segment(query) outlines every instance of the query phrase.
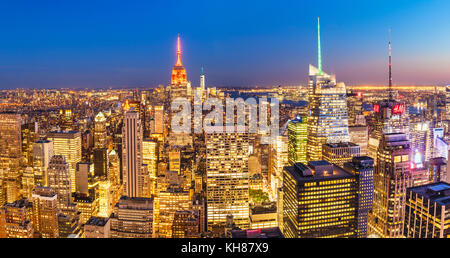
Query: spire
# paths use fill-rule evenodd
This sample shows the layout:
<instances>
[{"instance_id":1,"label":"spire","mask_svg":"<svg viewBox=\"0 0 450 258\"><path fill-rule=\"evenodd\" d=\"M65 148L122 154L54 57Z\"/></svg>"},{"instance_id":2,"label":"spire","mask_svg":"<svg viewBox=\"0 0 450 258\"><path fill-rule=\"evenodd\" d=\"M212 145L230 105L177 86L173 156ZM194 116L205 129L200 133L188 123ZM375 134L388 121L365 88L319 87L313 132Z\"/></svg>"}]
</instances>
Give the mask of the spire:
<instances>
[{"instance_id":1,"label":"spire","mask_svg":"<svg viewBox=\"0 0 450 258\"><path fill-rule=\"evenodd\" d=\"M391 31L389 28L389 47L388 45L389 51L389 100L392 100L393 96L392 91L392 64L391 47L391 38L390 33L391 35Z\"/></svg>"},{"instance_id":2,"label":"spire","mask_svg":"<svg viewBox=\"0 0 450 258\"><path fill-rule=\"evenodd\" d=\"M321 49L320 32L320 19L318 16L318 65L319 75L323 74L322 73L322 66Z\"/></svg>"},{"instance_id":3,"label":"spire","mask_svg":"<svg viewBox=\"0 0 450 258\"><path fill-rule=\"evenodd\" d=\"M181 49L180 36L178 33L177 42L177 59L175 67L176 66L182 66L181 57Z\"/></svg>"}]
</instances>

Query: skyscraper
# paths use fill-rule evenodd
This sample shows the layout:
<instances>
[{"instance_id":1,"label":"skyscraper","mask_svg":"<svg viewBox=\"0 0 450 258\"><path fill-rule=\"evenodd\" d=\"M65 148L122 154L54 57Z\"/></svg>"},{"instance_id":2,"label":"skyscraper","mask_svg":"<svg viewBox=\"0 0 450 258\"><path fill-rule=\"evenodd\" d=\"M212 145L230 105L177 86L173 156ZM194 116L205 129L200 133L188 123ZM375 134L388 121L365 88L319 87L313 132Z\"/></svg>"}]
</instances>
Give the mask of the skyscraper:
<instances>
[{"instance_id":1,"label":"skyscraper","mask_svg":"<svg viewBox=\"0 0 450 258\"><path fill-rule=\"evenodd\" d=\"M203 91L204 91L206 87L205 76L204 69L202 65L201 69L200 82L200 87L202 90Z\"/></svg>"},{"instance_id":2,"label":"skyscraper","mask_svg":"<svg viewBox=\"0 0 450 258\"><path fill-rule=\"evenodd\" d=\"M320 40L320 24L318 24L318 68L311 65L309 67L309 89L308 93L309 103L309 110L310 114L308 118L307 149L307 161L322 160L322 145L326 143L330 143L349 142L347 105L346 98L346 89L344 83L336 83L336 79L334 75L329 75L322 71L321 49Z\"/></svg>"},{"instance_id":3,"label":"skyscraper","mask_svg":"<svg viewBox=\"0 0 450 258\"><path fill-rule=\"evenodd\" d=\"M389 80L388 99L384 100L373 105L373 109L375 118L372 131L369 136L368 147L368 155L374 159L376 166L378 157L377 154L380 143L383 137L383 134L400 133L405 133L409 138L409 121L408 110L406 107L405 103L399 102L394 99L394 92L392 88L393 85L392 80L392 72L391 49L391 43L389 40Z\"/></svg>"},{"instance_id":4,"label":"skyscraper","mask_svg":"<svg viewBox=\"0 0 450 258\"><path fill-rule=\"evenodd\" d=\"M239 132L227 133L224 127L224 132L220 133L206 133L206 177L207 207L207 225L209 231L215 225L225 226L227 215L232 215L236 225L242 228L249 228L249 175L248 168L249 146L249 135L245 132Z\"/></svg>"},{"instance_id":5,"label":"skyscraper","mask_svg":"<svg viewBox=\"0 0 450 258\"><path fill-rule=\"evenodd\" d=\"M47 169L51 158L54 154L53 146L53 142L46 140L39 140L34 143L33 148L33 168L35 175L36 184L40 184L42 186L47 186Z\"/></svg>"},{"instance_id":6,"label":"skyscraper","mask_svg":"<svg viewBox=\"0 0 450 258\"><path fill-rule=\"evenodd\" d=\"M95 117L94 128L94 148L105 148L107 145L107 141L106 143L107 138L106 127L106 119L103 113L99 112Z\"/></svg>"},{"instance_id":7,"label":"skyscraper","mask_svg":"<svg viewBox=\"0 0 450 258\"><path fill-rule=\"evenodd\" d=\"M151 238L153 235L153 200L154 199L122 196L114 208L114 211L110 218L111 234L111 238Z\"/></svg>"},{"instance_id":8,"label":"skyscraper","mask_svg":"<svg viewBox=\"0 0 450 258\"><path fill-rule=\"evenodd\" d=\"M153 133L159 134L163 134L164 132L164 106L155 106L154 109L154 117L155 129Z\"/></svg>"},{"instance_id":9,"label":"skyscraper","mask_svg":"<svg viewBox=\"0 0 450 258\"><path fill-rule=\"evenodd\" d=\"M12 203L5 204L0 210L0 230L5 232L7 238L33 238L33 234L34 232L32 222L32 203L25 198L16 201Z\"/></svg>"},{"instance_id":10,"label":"skyscraper","mask_svg":"<svg viewBox=\"0 0 450 258\"><path fill-rule=\"evenodd\" d=\"M74 131L67 131L63 132L52 132L47 135L48 139L53 142L53 149L54 155L61 155L65 157L65 161L69 164L69 169L71 177L71 191L74 192L76 191L76 180L75 176L76 166L77 163L81 162L82 155L81 150L81 136L80 132Z\"/></svg>"},{"instance_id":11,"label":"skyscraper","mask_svg":"<svg viewBox=\"0 0 450 258\"><path fill-rule=\"evenodd\" d=\"M360 125L358 126L349 126L349 132L350 142L351 142L360 146L360 151L361 155L368 155L368 127L364 125Z\"/></svg>"},{"instance_id":12,"label":"skyscraper","mask_svg":"<svg viewBox=\"0 0 450 258\"><path fill-rule=\"evenodd\" d=\"M141 197L142 193L143 183L140 176L142 172L142 146L143 135L141 121L139 118L139 113L133 109L131 109L125 113L122 132L122 152L123 178L124 184L123 195L130 197Z\"/></svg>"},{"instance_id":13,"label":"skyscraper","mask_svg":"<svg viewBox=\"0 0 450 258\"><path fill-rule=\"evenodd\" d=\"M403 225L405 216L406 189L412 186L413 183L410 171L410 145L406 135L399 133L385 134L381 140L377 154L378 162L375 168L374 177L373 209L369 216L369 224L368 233L373 234L385 238L403 237Z\"/></svg>"},{"instance_id":14,"label":"skyscraper","mask_svg":"<svg viewBox=\"0 0 450 258\"><path fill-rule=\"evenodd\" d=\"M443 182L436 183L410 188L407 189L406 198L406 203L404 229L404 236L408 238L448 238L450 235L450 219L448 215L450 207L450 184Z\"/></svg>"},{"instance_id":15,"label":"skyscraper","mask_svg":"<svg viewBox=\"0 0 450 258\"><path fill-rule=\"evenodd\" d=\"M187 78L186 71L182 63L181 58L181 44L180 37L178 34L177 41L177 50L176 54L177 58L176 57L176 62L172 70L171 83L173 85L179 85L186 84L187 82Z\"/></svg>"},{"instance_id":16,"label":"skyscraper","mask_svg":"<svg viewBox=\"0 0 450 258\"><path fill-rule=\"evenodd\" d=\"M0 196L0 201L11 203L18 199L20 194L19 189L20 163L22 156L21 127L21 117L19 114L5 113L1 113L0 116L0 169L3 176L3 185L0 186L2 196ZM5 203L0 203L1 206Z\"/></svg>"},{"instance_id":17,"label":"skyscraper","mask_svg":"<svg viewBox=\"0 0 450 258\"><path fill-rule=\"evenodd\" d=\"M32 195L33 209L33 224L35 231L39 233L43 238L59 238L58 221L58 202L56 193L49 187L45 187L37 186L34 190Z\"/></svg>"},{"instance_id":18,"label":"skyscraper","mask_svg":"<svg viewBox=\"0 0 450 258\"><path fill-rule=\"evenodd\" d=\"M361 156L359 157L354 157L351 162L345 163L343 168L348 172L354 174L357 180L358 197L357 224L357 238L367 238L368 218L368 213L372 210L373 198L373 183L374 163L372 158L365 156Z\"/></svg>"},{"instance_id":19,"label":"skyscraper","mask_svg":"<svg viewBox=\"0 0 450 258\"><path fill-rule=\"evenodd\" d=\"M310 161L307 166L302 163L297 163L292 166L285 167L283 178L283 235L287 238L308 238L357 237L357 190L356 176L326 161Z\"/></svg>"},{"instance_id":20,"label":"skyscraper","mask_svg":"<svg viewBox=\"0 0 450 258\"><path fill-rule=\"evenodd\" d=\"M291 165L297 163L306 163L307 159L307 132L308 120L306 116L300 116L293 120L288 122L288 139L289 137L288 152L289 162Z\"/></svg>"},{"instance_id":21,"label":"skyscraper","mask_svg":"<svg viewBox=\"0 0 450 258\"><path fill-rule=\"evenodd\" d=\"M57 196L58 202L58 207L61 212L65 212L73 208L71 198L71 177L69 169L69 164L65 160L64 156L60 155L56 155L51 158L48 169L48 186L52 188L55 192Z\"/></svg>"}]
</instances>

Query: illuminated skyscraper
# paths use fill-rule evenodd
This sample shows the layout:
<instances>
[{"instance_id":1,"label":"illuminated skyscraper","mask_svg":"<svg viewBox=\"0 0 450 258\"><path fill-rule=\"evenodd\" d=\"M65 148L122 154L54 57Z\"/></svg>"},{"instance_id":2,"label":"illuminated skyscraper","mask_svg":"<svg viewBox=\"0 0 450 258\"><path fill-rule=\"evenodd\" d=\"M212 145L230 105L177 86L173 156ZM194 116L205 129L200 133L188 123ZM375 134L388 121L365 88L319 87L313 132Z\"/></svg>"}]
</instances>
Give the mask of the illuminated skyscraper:
<instances>
[{"instance_id":1,"label":"illuminated skyscraper","mask_svg":"<svg viewBox=\"0 0 450 258\"><path fill-rule=\"evenodd\" d=\"M406 135L399 133L393 134L384 134L377 152L378 162L375 168L374 177L373 209L369 217L369 224L368 233L373 234L385 238L403 237L403 227L405 212L406 189L412 186L413 182L410 170L410 144Z\"/></svg>"},{"instance_id":2,"label":"illuminated skyscraper","mask_svg":"<svg viewBox=\"0 0 450 258\"><path fill-rule=\"evenodd\" d=\"M360 146L360 151L361 155L367 155L368 153L368 128L369 127L365 126L360 125L362 126L349 126L349 132L350 142L351 142Z\"/></svg>"},{"instance_id":3,"label":"illuminated skyscraper","mask_svg":"<svg viewBox=\"0 0 450 258\"><path fill-rule=\"evenodd\" d=\"M200 237L200 220L199 211L193 210L195 211L187 210L181 210L175 212L173 221L172 226L172 238L196 238Z\"/></svg>"},{"instance_id":4,"label":"illuminated skyscraper","mask_svg":"<svg viewBox=\"0 0 450 258\"><path fill-rule=\"evenodd\" d=\"M23 171L21 181L21 193L23 198L25 198L30 199L32 195L32 192L36 185L35 180L33 169L32 167L26 167Z\"/></svg>"},{"instance_id":5,"label":"illuminated skyscraper","mask_svg":"<svg viewBox=\"0 0 450 258\"><path fill-rule=\"evenodd\" d=\"M326 161L311 161L307 166L302 163L297 163L292 166L285 167L283 179L283 235L287 238L314 238L353 237L357 237L357 213L358 205L356 176Z\"/></svg>"},{"instance_id":6,"label":"illuminated skyscraper","mask_svg":"<svg viewBox=\"0 0 450 258\"><path fill-rule=\"evenodd\" d=\"M289 144L288 146L289 162L291 165L297 163L306 163L307 159L307 132L308 120L306 116L301 117L297 117L297 119L288 122L288 132Z\"/></svg>"},{"instance_id":7,"label":"illuminated skyscraper","mask_svg":"<svg viewBox=\"0 0 450 258\"><path fill-rule=\"evenodd\" d=\"M409 121L408 110L406 107L405 103L394 100L394 93L392 87L392 78L391 47L391 43L389 40L389 88L388 92L389 96L387 100L382 101L373 105L373 109L375 118L373 129L369 136L368 149L368 155L374 159L376 166L378 157L377 153L384 134L399 133L405 133L409 138Z\"/></svg>"},{"instance_id":8,"label":"illuminated skyscraper","mask_svg":"<svg viewBox=\"0 0 450 258\"><path fill-rule=\"evenodd\" d=\"M205 75L203 65L201 68L200 83L200 87L202 90L203 91L205 90L206 86L205 79Z\"/></svg>"},{"instance_id":9,"label":"illuminated skyscraper","mask_svg":"<svg viewBox=\"0 0 450 258\"><path fill-rule=\"evenodd\" d=\"M33 238L33 234L34 232L32 222L32 203L25 199L21 199L11 203L5 204L0 210L0 231L5 231L5 238Z\"/></svg>"},{"instance_id":10,"label":"illuminated skyscraper","mask_svg":"<svg viewBox=\"0 0 450 258\"><path fill-rule=\"evenodd\" d=\"M107 141L106 143L107 138L106 127L106 119L103 113L99 112L95 117L95 121L94 126L95 124L94 131L94 148L105 148L107 145Z\"/></svg>"},{"instance_id":11,"label":"illuminated skyscraper","mask_svg":"<svg viewBox=\"0 0 450 258\"><path fill-rule=\"evenodd\" d=\"M34 190L32 195L33 209L33 226L36 232L39 232L43 238L58 238L59 234L58 225L58 202L56 193L49 187L45 187L37 186Z\"/></svg>"},{"instance_id":12,"label":"illuminated skyscraper","mask_svg":"<svg viewBox=\"0 0 450 258\"><path fill-rule=\"evenodd\" d=\"M417 187L409 188L407 189L406 198L406 203L404 229L404 236L408 238L448 238L450 235L450 217L448 216L450 207L450 184L443 182L438 182L440 183L429 184Z\"/></svg>"},{"instance_id":13,"label":"illuminated skyscraper","mask_svg":"<svg viewBox=\"0 0 450 258\"><path fill-rule=\"evenodd\" d=\"M323 159L329 162L338 166L343 167L344 163L352 161L353 157L357 157L360 156L360 147L354 143L348 142L342 142L340 143L329 143L323 145Z\"/></svg>"},{"instance_id":14,"label":"illuminated skyscraper","mask_svg":"<svg viewBox=\"0 0 450 258\"><path fill-rule=\"evenodd\" d=\"M233 133L227 133L225 127L223 133L206 133L206 169L207 215L207 222L208 230L211 230L213 225L225 225L227 215L232 215L237 226L244 229L249 227L249 175L248 168L249 146L249 137L248 133L235 132Z\"/></svg>"},{"instance_id":15,"label":"illuminated skyscraper","mask_svg":"<svg viewBox=\"0 0 450 258\"><path fill-rule=\"evenodd\" d=\"M320 23L318 26L318 68L311 65L309 67L309 89L308 93L309 103L309 110L310 114L308 118L307 149L307 161L322 160L322 145L326 143L330 143L349 142L347 105L346 98L346 89L344 83L336 83L336 79L334 75L329 75L322 71L322 66L320 44Z\"/></svg>"},{"instance_id":16,"label":"illuminated skyscraper","mask_svg":"<svg viewBox=\"0 0 450 258\"><path fill-rule=\"evenodd\" d=\"M19 198L20 192L19 182L20 170L20 163L22 156L21 127L21 117L19 114L5 113L0 113L0 168L3 178L3 185L0 186L2 196L0 196L0 202L3 201L0 205L3 205L5 201L9 203L13 202Z\"/></svg>"},{"instance_id":17,"label":"illuminated skyscraper","mask_svg":"<svg viewBox=\"0 0 450 258\"><path fill-rule=\"evenodd\" d=\"M159 191L157 198L158 211L157 230L157 236L161 238L172 238L173 236L172 228L175 217L175 213L178 211L189 210L190 206L189 197L189 192L185 190L178 186L173 186L175 187L170 187L164 191Z\"/></svg>"},{"instance_id":18,"label":"illuminated skyscraper","mask_svg":"<svg viewBox=\"0 0 450 258\"><path fill-rule=\"evenodd\" d=\"M349 126L351 126L360 125L357 117L363 114L363 109L362 105L363 101L363 96L361 92L353 93L355 92L349 92L347 95L348 116Z\"/></svg>"},{"instance_id":19,"label":"illuminated skyscraper","mask_svg":"<svg viewBox=\"0 0 450 258\"><path fill-rule=\"evenodd\" d=\"M354 157L351 162L345 163L343 168L348 172L355 175L357 180L358 201L357 220L357 238L367 238L368 220L368 213L372 210L373 198L373 183L374 163L372 158L366 156Z\"/></svg>"},{"instance_id":20,"label":"illuminated skyscraper","mask_svg":"<svg viewBox=\"0 0 450 258\"><path fill-rule=\"evenodd\" d=\"M154 199L122 196L114 208L114 211L110 218L111 232L111 238L151 238L153 235L153 200Z\"/></svg>"},{"instance_id":21,"label":"illuminated skyscraper","mask_svg":"<svg viewBox=\"0 0 450 258\"><path fill-rule=\"evenodd\" d=\"M289 164L288 159L288 137L283 135L277 136L277 141L271 145L269 156L270 154L269 161L269 171L268 182L270 189L269 195L273 200L277 200L279 197L279 190L282 186L283 168Z\"/></svg>"},{"instance_id":22,"label":"illuminated skyscraper","mask_svg":"<svg viewBox=\"0 0 450 258\"><path fill-rule=\"evenodd\" d=\"M102 217L109 217L112 212L113 208L113 197L111 193L112 191L112 186L110 182L106 180L101 180L97 183L99 183L98 188L98 212L97 216Z\"/></svg>"},{"instance_id":23,"label":"illuminated skyscraper","mask_svg":"<svg viewBox=\"0 0 450 258\"><path fill-rule=\"evenodd\" d=\"M21 140L22 138L22 151L24 158L24 165L30 167L34 166L33 165L33 146L38 137L38 125L36 122L28 123L21 125L22 132L21 130L22 135Z\"/></svg>"},{"instance_id":24,"label":"illuminated skyscraper","mask_svg":"<svg viewBox=\"0 0 450 258\"><path fill-rule=\"evenodd\" d=\"M68 131L64 132L52 132L47 135L48 139L53 142L53 149L54 155L61 155L65 157L65 161L69 164L69 169L71 177L71 191L74 192L76 191L76 180L75 176L76 166L77 163L81 162L82 155L81 150L81 136L80 132L72 131Z\"/></svg>"},{"instance_id":25,"label":"illuminated skyscraper","mask_svg":"<svg viewBox=\"0 0 450 258\"><path fill-rule=\"evenodd\" d=\"M164 132L164 106L155 106L154 109L154 117L155 129L153 133L159 134L163 134Z\"/></svg>"},{"instance_id":26,"label":"illuminated skyscraper","mask_svg":"<svg viewBox=\"0 0 450 258\"><path fill-rule=\"evenodd\" d=\"M122 154L123 176L124 185L123 194L129 197L141 197L142 195L143 182L141 177L142 171L142 147L143 133L138 111L131 110L126 112L123 122L122 139Z\"/></svg>"},{"instance_id":27,"label":"illuminated skyscraper","mask_svg":"<svg viewBox=\"0 0 450 258\"><path fill-rule=\"evenodd\" d=\"M71 177L69 169L69 164L65 160L64 156L60 155L56 155L51 158L48 169L48 186L54 190L57 195L58 201L58 207L61 212L65 212L73 208L71 197Z\"/></svg>"},{"instance_id":28,"label":"illuminated skyscraper","mask_svg":"<svg viewBox=\"0 0 450 258\"><path fill-rule=\"evenodd\" d=\"M46 140L39 140L34 143L33 148L33 167L35 175L36 184L40 184L42 186L47 186L47 169L51 158L54 154L53 147L53 142Z\"/></svg>"},{"instance_id":29,"label":"illuminated skyscraper","mask_svg":"<svg viewBox=\"0 0 450 258\"><path fill-rule=\"evenodd\" d=\"M173 85L179 85L186 84L187 82L187 78L186 71L182 63L181 58L181 46L180 37L178 34L177 43L177 53L176 51L177 57L176 63L174 66L172 70L171 83Z\"/></svg>"},{"instance_id":30,"label":"illuminated skyscraper","mask_svg":"<svg viewBox=\"0 0 450 258\"><path fill-rule=\"evenodd\" d=\"M73 196L74 202L76 205L78 212L80 212L80 224L85 224L90 218L98 213L98 199L94 199L92 196L84 195L86 194L75 193Z\"/></svg>"},{"instance_id":31,"label":"illuminated skyscraper","mask_svg":"<svg viewBox=\"0 0 450 258\"><path fill-rule=\"evenodd\" d=\"M60 127L61 131L69 131L74 129L73 126L73 114L71 109L61 109L60 112Z\"/></svg>"}]
</instances>

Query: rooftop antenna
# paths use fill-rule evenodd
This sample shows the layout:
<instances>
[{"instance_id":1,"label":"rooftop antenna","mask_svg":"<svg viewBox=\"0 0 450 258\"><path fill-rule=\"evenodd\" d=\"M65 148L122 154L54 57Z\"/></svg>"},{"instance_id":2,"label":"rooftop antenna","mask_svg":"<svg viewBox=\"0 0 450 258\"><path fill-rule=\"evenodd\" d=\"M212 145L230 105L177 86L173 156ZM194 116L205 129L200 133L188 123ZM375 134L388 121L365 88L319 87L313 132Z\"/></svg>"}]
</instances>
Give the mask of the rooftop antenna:
<instances>
[{"instance_id":1,"label":"rooftop antenna","mask_svg":"<svg viewBox=\"0 0 450 258\"><path fill-rule=\"evenodd\" d=\"M319 75L322 75L322 63L321 52L321 48L320 31L320 19L318 16L318 65Z\"/></svg>"},{"instance_id":2,"label":"rooftop antenna","mask_svg":"<svg viewBox=\"0 0 450 258\"><path fill-rule=\"evenodd\" d=\"M392 78L392 64L391 47L391 30L390 27L388 31L389 37L389 91L389 101L391 101L393 100L392 85L393 87Z\"/></svg>"}]
</instances>

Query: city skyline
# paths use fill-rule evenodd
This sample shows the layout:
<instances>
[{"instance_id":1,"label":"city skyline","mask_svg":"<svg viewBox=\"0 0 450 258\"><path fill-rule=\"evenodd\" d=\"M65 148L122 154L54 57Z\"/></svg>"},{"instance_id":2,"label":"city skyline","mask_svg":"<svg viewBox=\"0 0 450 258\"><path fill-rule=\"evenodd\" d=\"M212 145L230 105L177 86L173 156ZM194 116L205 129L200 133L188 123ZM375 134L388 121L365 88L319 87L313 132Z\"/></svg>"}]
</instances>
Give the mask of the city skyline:
<instances>
[{"instance_id":1,"label":"city skyline","mask_svg":"<svg viewBox=\"0 0 450 258\"><path fill-rule=\"evenodd\" d=\"M200 67L204 66L208 85L223 87L240 87L307 84L307 64L316 65L316 38L315 25L318 15L322 21L322 53L324 70L339 75L339 79L349 85L385 85L387 81L387 52L388 28L392 28L393 66L394 85L446 85L450 81L446 73L450 68L450 52L444 48L450 43L450 37L441 31L449 22L445 15L447 3L440 1L399 1L390 5L387 0L374 3L352 3L348 1L337 3L326 1L316 4L305 2L290 2L285 5L268 1L253 3L218 2L210 3L200 1L194 10L186 1L170 2L121 6L113 3L107 6L94 3L85 10L80 7L62 3L49 5L30 3L30 10L25 10L14 4L4 9L0 24L3 28L3 39L0 45L0 89L17 88L91 88L154 87L160 84L166 85L170 83L170 75L167 71L176 61L176 35L181 34L183 61L189 79L193 85L199 85ZM337 19L328 14L332 11L340 14ZM416 17L406 21L404 15ZM167 14L161 10L170 10Z\"/></svg>"}]
</instances>

